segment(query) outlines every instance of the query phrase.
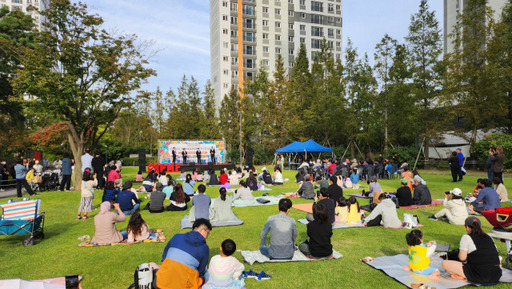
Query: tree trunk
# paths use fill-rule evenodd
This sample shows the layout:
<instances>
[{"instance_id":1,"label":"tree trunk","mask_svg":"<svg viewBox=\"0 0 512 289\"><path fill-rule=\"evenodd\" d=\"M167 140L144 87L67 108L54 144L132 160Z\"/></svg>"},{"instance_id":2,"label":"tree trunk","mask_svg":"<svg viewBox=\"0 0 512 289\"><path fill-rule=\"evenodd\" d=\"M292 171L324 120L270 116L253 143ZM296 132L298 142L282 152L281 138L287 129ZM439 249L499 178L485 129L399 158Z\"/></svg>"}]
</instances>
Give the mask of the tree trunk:
<instances>
[{"instance_id":1,"label":"tree trunk","mask_svg":"<svg viewBox=\"0 0 512 289\"><path fill-rule=\"evenodd\" d=\"M83 132L79 137L72 123L68 121L68 139L71 150L75 161L74 165L75 181L75 190L80 190L81 186L82 178L82 168L81 157L83 153Z\"/></svg>"}]
</instances>

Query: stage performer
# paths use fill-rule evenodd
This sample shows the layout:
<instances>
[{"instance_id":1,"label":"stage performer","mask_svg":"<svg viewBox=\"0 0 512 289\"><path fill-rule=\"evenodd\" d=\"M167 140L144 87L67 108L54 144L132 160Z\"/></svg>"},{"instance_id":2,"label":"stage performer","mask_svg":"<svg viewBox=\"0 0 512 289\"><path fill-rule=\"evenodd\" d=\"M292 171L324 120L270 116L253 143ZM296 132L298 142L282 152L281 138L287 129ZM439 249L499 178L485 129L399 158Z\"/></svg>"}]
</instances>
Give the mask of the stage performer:
<instances>
[{"instance_id":1,"label":"stage performer","mask_svg":"<svg viewBox=\"0 0 512 289\"><path fill-rule=\"evenodd\" d=\"M201 151L199 147L196 152L197 162L199 164L201 164Z\"/></svg>"},{"instance_id":2,"label":"stage performer","mask_svg":"<svg viewBox=\"0 0 512 289\"><path fill-rule=\"evenodd\" d=\"M176 149L174 146L172 150L172 155L173 163L176 163L177 154Z\"/></svg>"},{"instance_id":3,"label":"stage performer","mask_svg":"<svg viewBox=\"0 0 512 289\"><path fill-rule=\"evenodd\" d=\"M216 163L215 154L216 152L214 146L212 146L210 150L210 153L211 161L214 165Z\"/></svg>"},{"instance_id":4,"label":"stage performer","mask_svg":"<svg viewBox=\"0 0 512 289\"><path fill-rule=\"evenodd\" d=\"M183 160L183 164L186 164L187 162L187 150L186 152L185 148L183 148L182 155Z\"/></svg>"}]
</instances>

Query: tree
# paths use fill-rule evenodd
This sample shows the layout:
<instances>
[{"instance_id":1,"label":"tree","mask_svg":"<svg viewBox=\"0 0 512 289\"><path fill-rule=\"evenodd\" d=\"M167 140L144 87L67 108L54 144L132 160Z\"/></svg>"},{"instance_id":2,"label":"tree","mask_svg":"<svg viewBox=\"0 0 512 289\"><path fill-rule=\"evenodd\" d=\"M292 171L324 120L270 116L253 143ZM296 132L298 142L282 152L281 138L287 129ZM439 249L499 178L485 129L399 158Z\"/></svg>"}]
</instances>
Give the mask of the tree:
<instances>
[{"instance_id":1,"label":"tree","mask_svg":"<svg viewBox=\"0 0 512 289\"><path fill-rule=\"evenodd\" d=\"M232 87L229 93L223 97L221 104L221 108L219 112L220 122L220 127L222 135L225 139L228 150L234 151L235 149L239 147L240 112L240 104L238 90L234 87Z\"/></svg>"},{"instance_id":2,"label":"tree","mask_svg":"<svg viewBox=\"0 0 512 289\"><path fill-rule=\"evenodd\" d=\"M414 84L412 92L416 102L417 108L416 119L415 123L420 123L423 125L417 128L421 136L425 138L425 146L428 147L431 136L439 131L441 122L436 115L436 110L433 109L438 101L438 92L441 86L444 73L445 72L443 63L440 58L442 55L442 48L441 31L434 11L429 11L428 0L422 0L419 6L419 11L415 14L411 16L411 23L409 26L409 33L406 38L413 83ZM428 150L425 150L425 159L428 159Z\"/></svg>"},{"instance_id":3,"label":"tree","mask_svg":"<svg viewBox=\"0 0 512 289\"><path fill-rule=\"evenodd\" d=\"M263 139L263 143L268 150L274 150L284 145L288 138L288 132L287 132L284 124L285 120L285 109L286 97L288 93L288 84L289 80L284 67L284 61L281 55L277 55L275 69L272 80L269 85L268 101L262 102L266 107L265 111L262 111L263 116L262 123L268 130L268 136Z\"/></svg>"},{"instance_id":4,"label":"tree","mask_svg":"<svg viewBox=\"0 0 512 289\"><path fill-rule=\"evenodd\" d=\"M20 133L25 127L25 118L23 112L23 95L14 95L10 82L16 75L18 69L22 68L21 63L23 56L28 50L33 49L35 32L33 20L31 16L25 14L20 10L9 11L9 6L4 6L0 8L0 143L4 144L3 148L21 145L20 139L24 134Z\"/></svg>"},{"instance_id":5,"label":"tree","mask_svg":"<svg viewBox=\"0 0 512 289\"><path fill-rule=\"evenodd\" d=\"M214 91L209 80L208 80L205 87L203 94L203 100L202 104L203 110L203 114L200 126L200 132L201 138L208 139L218 139L220 134L219 129L219 121L216 112L215 96Z\"/></svg>"},{"instance_id":6,"label":"tree","mask_svg":"<svg viewBox=\"0 0 512 289\"><path fill-rule=\"evenodd\" d=\"M496 96L498 91L497 70L494 63L489 61L492 57L490 46L494 33L495 24L492 15L492 11L487 5L487 0L469 0L465 2L464 12L455 26L454 52L448 55L448 73L444 98L445 105L455 107L451 110L452 114L462 115L465 123L472 133L469 141L471 145L475 144L478 129L488 129L497 126L494 107L497 102Z\"/></svg>"},{"instance_id":7,"label":"tree","mask_svg":"<svg viewBox=\"0 0 512 289\"><path fill-rule=\"evenodd\" d=\"M118 36L110 34L101 28L103 21L99 15L88 14L86 5L82 3L71 4L68 0L55 0L50 2L48 9L41 12L45 19L44 29L37 38L34 50L27 53L21 63L23 67L12 83L15 91L20 94L27 93L36 97L35 101L43 110L63 117L68 125L67 136L75 161L75 170L81 172L81 156L86 145L93 149L123 109L134 103L130 93L140 88L142 82L156 73L147 67L149 57L144 54L148 46L147 42L139 44L135 35ZM76 174L76 183L81 184L81 174ZM144 93L140 96L147 97Z\"/></svg>"}]
</instances>

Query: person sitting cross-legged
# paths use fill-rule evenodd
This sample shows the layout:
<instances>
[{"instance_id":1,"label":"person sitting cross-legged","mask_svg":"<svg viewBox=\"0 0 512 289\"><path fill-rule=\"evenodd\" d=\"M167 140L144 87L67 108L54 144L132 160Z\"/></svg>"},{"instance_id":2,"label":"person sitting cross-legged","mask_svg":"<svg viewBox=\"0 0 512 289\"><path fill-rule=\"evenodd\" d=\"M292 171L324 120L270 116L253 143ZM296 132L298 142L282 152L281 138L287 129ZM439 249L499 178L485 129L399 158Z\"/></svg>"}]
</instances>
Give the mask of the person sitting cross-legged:
<instances>
[{"instance_id":1,"label":"person sitting cross-legged","mask_svg":"<svg viewBox=\"0 0 512 289\"><path fill-rule=\"evenodd\" d=\"M129 215L133 214L136 210L138 210L140 206L141 200L136 197L135 193L131 190L132 188L132 182L130 181L126 181L123 185L122 190L119 194L118 192L117 202L119 203L121 209L125 215Z\"/></svg>"},{"instance_id":2,"label":"person sitting cross-legged","mask_svg":"<svg viewBox=\"0 0 512 289\"><path fill-rule=\"evenodd\" d=\"M264 255L271 259L292 259L295 251L295 243L298 233L295 220L287 216L292 206L292 201L289 199L281 199L278 204L279 208L279 214L270 216L265 224L263 229L261 232L261 241L260 252ZM267 236L270 232L270 243L268 247L267 243Z\"/></svg>"},{"instance_id":3,"label":"person sitting cross-legged","mask_svg":"<svg viewBox=\"0 0 512 289\"><path fill-rule=\"evenodd\" d=\"M329 220L329 209L319 202L317 205L313 207L313 214L314 220L307 224L307 234L310 239L303 242L299 245L299 249L304 255L318 258L322 258L331 256L333 251L331 242L332 232L332 226Z\"/></svg>"}]
</instances>

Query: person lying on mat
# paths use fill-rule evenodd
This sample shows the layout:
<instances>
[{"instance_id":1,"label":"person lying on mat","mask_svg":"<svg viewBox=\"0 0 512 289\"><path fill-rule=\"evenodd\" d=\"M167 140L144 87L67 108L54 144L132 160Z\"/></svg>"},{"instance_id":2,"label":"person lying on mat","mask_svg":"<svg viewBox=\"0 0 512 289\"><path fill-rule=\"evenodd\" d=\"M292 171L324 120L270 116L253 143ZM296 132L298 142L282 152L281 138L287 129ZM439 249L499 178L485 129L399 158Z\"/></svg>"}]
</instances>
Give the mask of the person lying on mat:
<instances>
[{"instance_id":1,"label":"person lying on mat","mask_svg":"<svg viewBox=\"0 0 512 289\"><path fill-rule=\"evenodd\" d=\"M445 192L445 198L443 204L444 208L435 214L427 218L436 221L442 217L446 217L450 224L460 225L464 225L465 220L468 216L465 202L462 196L462 192L459 188L455 188L451 191Z\"/></svg>"},{"instance_id":2,"label":"person lying on mat","mask_svg":"<svg viewBox=\"0 0 512 289\"><path fill-rule=\"evenodd\" d=\"M502 274L500 266L499 254L493 239L482 231L480 220L472 216L465 219L465 227L467 235L462 236L460 243L458 255L458 260L446 260L442 262L442 266L453 278L460 279L479 284L497 284Z\"/></svg>"},{"instance_id":3,"label":"person lying on mat","mask_svg":"<svg viewBox=\"0 0 512 289\"><path fill-rule=\"evenodd\" d=\"M399 181L401 182L401 187L397 189L396 193L396 197L400 206L411 206L412 204L412 194L408 184L409 181L405 178L403 178Z\"/></svg>"},{"instance_id":4,"label":"person lying on mat","mask_svg":"<svg viewBox=\"0 0 512 289\"><path fill-rule=\"evenodd\" d=\"M205 285L201 288L206 289L224 288L237 289L245 288L245 283L243 278L239 279L240 276L245 269L244 265L231 255L236 251L236 245L234 241L230 239L227 239L222 242L220 249L220 254L212 257L209 264L208 273L208 278Z\"/></svg>"},{"instance_id":5,"label":"person lying on mat","mask_svg":"<svg viewBox=\"0 0 512 289\"><path fill-rule=\"evenodd\" d=\"M493 189L491 181L487 179L482 179L482 183L484 187L478 194L476 200L472 202L469 206L469 208L472 214L480 213L482 211L489 210L493 210L501 207L501 204L498 193Z\"/></svg>"},{"instance_id":6,"label":"person lying on mat","mask_svg":"<svg viewBox=\"0 0 512 289\"><path fill-rule=\"evenodd\" d=\"M295 220L292 218L287 216L292 206L292 200L284 198L279 200L279 214L271 216L268 218L261 232L261 241L260 252L264 255L271 259L292 259L295 251L295 243L298 233ZM267 243L267 236L270 232L270 243L268 247Z\"/></svg>"},{"instance_id":7,"label":"person lying on mat","mask_svg":"<svg viewBox=\"0 0 512 289\"><path fill-rule=\"evenodd\" d=\"M307 199L314 199L316 196L313 185L310 181L310 179L309 175L305 175L302 182L300 185L298 191L297 189L297 194L301 197Z\"/></svg>"},{"instance_id":8,"label":"person lying on mat","mask_svg":"<svg viewBox=\"0 0 512 289\"><path fill-rule=\"evenodd\" d=\"M423 245L423 233L419 230L413 230L406 235L406 240L408 245L409 257L409 265L402 268L407 271L411 271L417 274L426 276L431 279L437 282L439 281L440 271L436 268L430 267L430 257L435 253L436 245L436 241L431 241Z\"/></svg>"},{"instance_id":9,"label":"person lying on mat","mask_svg":"<svg viewBox=\"0 0 512 289\"><path fill-rule=\"evenodd\" d=\"M127 240L127 243L132 243L137 241L141 241L145 240L149 238L151 233L149 227L142 217L139 212L135 212L135 213L131 215L126 231L122 231L123 238Z\"/></svg>"},{"instance_id":10,"label":"person lying on mat","mask_svg":"<svg viewBox=\"0 0 512 289\"><path fill-rule=\"evenodd\" d=\"M182 234L175 234L167 244L162 255L162 263L156 274L157 280L156 284L158 288L200 288L204 282L209 255L209 248L206 241L212 229L210 222L205 219L197 219L193 224L192 231Z\"/></svg>"},{"instance_id":11,"label":"person lying on mat","mask_svg":"<svg viewBox=\"0 0 512 289\"><path fill-rule=\"evenodd\" d=\"M219 192L219 196L214 200L212 208L210 210L210 220L213 222L226 221L230 221L235 219L235 215L232 210L232 200L231 196L227 196L227 192L226 188L220 188Z\"/></svg>"},{"instance_id":12,"label":"person lying on mat","mask_svg":"<svg viewBox=\"0 0 512 289\"><path fill-rule=\"evenodd\" d=\"M430 191L427 186L421 183L422 179L421 177L417 176L413 178L414 188L414 193L412 201L414 205L428 205L432 203L432 200Z\"/></svg>"},{"instance_id":13,"label":"person lying on mat","mask_svg":"<svg viewBox=\"0 0 512 289\"><path fill-rule=\"evenodd\" d=\"M168 211L182 211L187 210L187 204L190 200L190 197L184 193L182 184L180 183L179 183L174 186L174 189L169 199L171 203L166 209Z\"/></svg>"},{"instance_id":14,"label":"person lying on mat","mask_svg":"<svg viewBox=\"0 0 512 289\"><path fill-rule=\"evenodd\" d=\"M365 226L381 226L392 228L400 228L402 224L398 217L396 209L396 205L387 195L383 193L379 197L380 202L366 218L364 219L363 224Z\"/></svg>"},{"instance_id":15,"label":"person lying on mat","mask_svg":"<svg viewBox=\"0 0 512 289\"><path fill-rule=\"evenodd\" d=\"M313 208L319 204L321 204L328 208L329 214L329 224L333 224L335 220L335 211L336 203L333 199L329 199L329 193L327 189L323 188L319 192L318 196L315 196L315 203L312 204ZM314 216L309 214L305 217L310 222L314 220Z\"/></svg>"},{"instance_id":16,"label":"person lying on mat","mask_svg":"<svg viewBox=\"0 0 512 289\"><path fill-rule=\"evenodd\" d=\"M329 220L330 213L328 208L319 202L313 208L313 214L314 220L309 222L307 225L307 234L310 239L300 243L299 250L305 255L309 257L322 258L331 256L333 252L331 243L332 231L332 226Z\"/></svg>"},{"instance_id":17,"label":"person lying on mat","mask_svg":"<svg viewBox=\"0 0 512 289\"><path fill-rule=\"evenodd\" d=\"M119 233L114 223L120 222L124 222L126 218L125 215L120 208L118 203L113 204L116 213L110 211L111 206L111 202L103 202L100 206L100 211L94 218L95 234L91 241L92 242L100 244L119 243L124 239L120 232Z\"/></svg>"},{"instance_id":18,"label":"person lying on mat","mask_svg":"<svg viewBox=\"0 0 512 289\"><path fill-rule=\"evenodd\" d=\"M233 200L249 201L253 201L254 199L254 197L246 182L242 180L241 182L240 180L240 188L236 189L233 196Z\"/></svg>"}]
</instances>

